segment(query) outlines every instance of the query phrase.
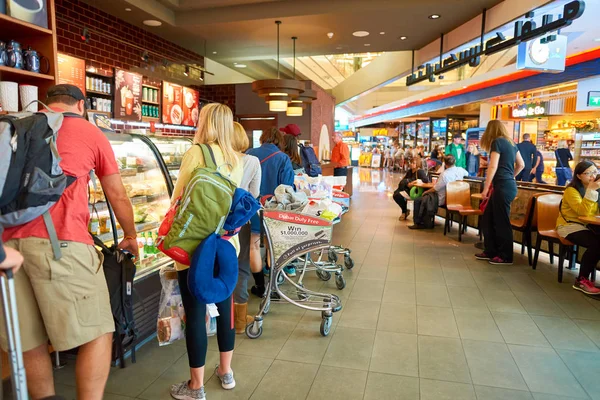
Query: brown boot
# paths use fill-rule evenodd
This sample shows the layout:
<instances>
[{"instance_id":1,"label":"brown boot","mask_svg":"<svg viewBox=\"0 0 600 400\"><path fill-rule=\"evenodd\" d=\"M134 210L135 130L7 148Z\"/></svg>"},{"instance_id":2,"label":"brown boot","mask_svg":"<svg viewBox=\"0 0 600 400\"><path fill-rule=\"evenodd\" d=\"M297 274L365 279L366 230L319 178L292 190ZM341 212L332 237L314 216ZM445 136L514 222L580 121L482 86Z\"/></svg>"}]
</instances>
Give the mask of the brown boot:
<instances>
[{"instance_id":1,"label":"brown boot","mask_svg":"<svg viewBox=\"0 0 600 400\"><path fill-rule=\"evenodd\" d=\"M234 312L235 328L236 334L240 334L244 333L247 325L254 321L253 317L247 315L247 303L240 304L236 303L234 305Z\"/></svg>"}]
</instances>

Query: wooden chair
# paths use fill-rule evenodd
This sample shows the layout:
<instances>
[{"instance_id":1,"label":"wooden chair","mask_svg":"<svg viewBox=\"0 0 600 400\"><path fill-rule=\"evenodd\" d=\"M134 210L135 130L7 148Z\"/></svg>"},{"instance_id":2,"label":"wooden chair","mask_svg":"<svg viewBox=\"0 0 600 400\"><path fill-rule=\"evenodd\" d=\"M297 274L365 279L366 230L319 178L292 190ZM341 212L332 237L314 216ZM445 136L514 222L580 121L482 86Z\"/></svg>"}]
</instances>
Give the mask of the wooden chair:
<instances>
[{"instance_id":1,"label":"wooden chair","mask_svg":"<svg viewBox=\"0 0 600 400\"><path fill-rule=\"evenodd\" d=\"M463 229L466 234L467 226L467 217L471 215L481 216L482 212L478 208L474 209L471 205L471 196L469 183L462 181L455 181L447 184L446 189L446 202L447 216L444 229L444 235L450 231L450 223L456 213L459 217L459 229L458 236L459 242L462 241L462 237ZM481 229L479 229L479 235L481 239Z\"/></svg>"},{"instance_id":2,"label":"wooden chair","mask_svg":"<svg viewBox=\"0 0 600 400\"><path fill-rule=\"evenodd\" d=\"M532 241L532 231L537 226L535 218L536 214L535 209L537 196L538 197L544 193L537 193L530 198L528 202L525 214L523 218L515 219L511 219L511 225L514 231L522 232L522 239L521 254L524 254L525 247L527 247L528 253L528 262L531 267L532 263L532 250L533 246Z\"/></svg>"},{"instance_id":3,"label":"wooden chair","mask_svg":"<svg viewBox=\"0 0 600 400\"><path fill-rule=\"evenodd\" d=\"M546 240L549 245L551 256L553 252L552 248L554 243L559 243L559 249L558 282L562 282L565 253L568 253L571 265L573 262L572 254L577 251L577 246L565 239L559 236L555 228L557 219L559 214L559 206L563 196L556 194L539 194L536 199L536 219L538 232L537 236L535 253L532 268L536 269L539 254L542 241Z\"/></svg>"}]
</instances>

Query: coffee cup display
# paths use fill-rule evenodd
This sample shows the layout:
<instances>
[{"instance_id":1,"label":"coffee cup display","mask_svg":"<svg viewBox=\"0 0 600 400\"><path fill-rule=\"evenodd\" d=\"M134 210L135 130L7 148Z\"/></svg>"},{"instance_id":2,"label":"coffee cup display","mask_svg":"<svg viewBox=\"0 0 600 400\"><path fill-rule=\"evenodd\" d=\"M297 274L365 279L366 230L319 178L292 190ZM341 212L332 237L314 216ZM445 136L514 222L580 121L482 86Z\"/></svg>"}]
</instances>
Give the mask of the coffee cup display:
<instances>
[{"instance_id":1,"label":"coffee cup display","mask_svg":"<svg viewBox=\"0 0 600 400\"><path fill-rule=\"evenodd\" d=\"M126 100L128 91L128 87L127 86L123 86L122 88L121 86L120 92L121 100L121 104L124 105L126 104Z\"/></svg>"},{"instance_id":2,"label":"coffee cup display","mask_svg":"<svg viewBox=\"0 0 600 400\"><path fill-rule=\"evenodd\" d=\"M8 7L9 13L12 17L31 23L35 23L39 13L43 11L45 0L8 0Z\"/></svg>"},{"instance_id":3,"label":"coffee cup display","mask_svg":"<svg viewBox=\"0 0 600 400\"><path fill-rule=\"evenodd\" d=\"M134 98L133 94L131 90L127 90L125 106L126 110L126 115L132 115L133 111L134 102Z\"/></svg>"}]
</instances>

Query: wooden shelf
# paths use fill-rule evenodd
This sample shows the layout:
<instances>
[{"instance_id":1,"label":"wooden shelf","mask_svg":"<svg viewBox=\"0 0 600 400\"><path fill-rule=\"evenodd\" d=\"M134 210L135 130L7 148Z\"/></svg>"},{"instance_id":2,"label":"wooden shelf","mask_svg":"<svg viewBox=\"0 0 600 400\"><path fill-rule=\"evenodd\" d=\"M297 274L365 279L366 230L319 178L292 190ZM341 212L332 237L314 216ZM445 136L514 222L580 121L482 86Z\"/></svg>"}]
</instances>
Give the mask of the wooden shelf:
<instances>
[{"instance_id":1,"label":"wooden shelf","mask_svg":"<svg viewBox=\"0 0 600 400\"><path fill-rule=\"evenodd\" d=\"M142 103L145 103L153 105L160 105L160 103L158 102L148 101L146 100L142 100Z\"/></svg>"},{"instance_id":2,"label":"wooden shelf","mask_svg":"<svg viewBox=\"0 0 600 400\"><path fill-rule=\"evenodd\" d=\"M0 14L0 26L2 26L2 34L8 39L14 38L19 41L24 37L37 36L41 34L52 36L53 33L51 29L44 28L12 17L5 14Z\"/></svg>"},{"instance_id":3,"label":"wooden shelf","mask_svg":"<svg viewBox=\"0 0 600 400\"><path fill-rule=\"evenodd\" d=\"M145 84L143 84L142 87L145 87L157 90L161 90L159 89L161 88L153 86Z\"/></svg>"},{"instance_id":4,"label":"wooden shelf","mask_svg":"<svg viewBox=\"0 0 600 400\"><path fill-rule=\"evenodd\" d=\"M108 94L103 92L93 91L95 90L86 89L86 93L89 94L99 95L101 96L112 97L113 95L112 93Z\"/></svg>"},{"instance_id":5,"label":"wooden shelf","mask_svg":"<svg viewBox=\"0 0 600 400\"><path fill-rule=\"evenodd\" d=\"M143 122L159 122L160 118L156 117L143 116L142 119Z\"/></svg>"},{"instance_id":6,"label":"wooden shelf","mask_svg":"<svg viewBox=\"0 0 600 400\"><path fill-rule=\"evenodd\" d=\"M109 79L107 80L112 80L114 76L112 75L106 75L102 73L87 71L86 69L86 75L90 75L95 76L102 78Z\"/></svg>"},{"instance_id":7,"label":"wooden shelf","mask_svg":"<svg viewBox=\"0 0 600 400\"><path fill-rule=\"evenodd\" d=\"M38 81L43 82L54 81L54 76L45 74L32 72L22 69L18 69L10 67L4 66L0 66L0 81L13 81L18 83L29 84L34 84Z\"/></svg>"}]
</instances>

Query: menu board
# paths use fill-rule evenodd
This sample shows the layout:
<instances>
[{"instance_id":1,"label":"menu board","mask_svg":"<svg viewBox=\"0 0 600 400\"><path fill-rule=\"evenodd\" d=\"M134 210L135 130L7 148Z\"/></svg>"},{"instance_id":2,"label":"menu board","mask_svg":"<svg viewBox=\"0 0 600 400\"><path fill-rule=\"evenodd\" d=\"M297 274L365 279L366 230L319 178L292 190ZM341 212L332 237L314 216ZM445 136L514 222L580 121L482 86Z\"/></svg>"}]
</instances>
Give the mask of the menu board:
<instances>
[{"instance_id":1,"label":"menu board","mask_svg":"<svg viewBox=\"0 0 600 400\"><path fill-rule=\"evenodd\" d=\"M67 54L58 53L57 57L58 65L58 84L70 84L76 86L81 89L84 94L86 93L86 87L85 82L86 78L85 73L85 60L66 55Z\"/></svg>"},{"instance_id":2,"label":"menu board","mask_svg":"<svg viewBox=\"0 0 600 400\"><path fill-rule=\"evenodd\" d=\"M190 88L184 87L183 90L183 110L184 114L183 125L194 127L197 126L198 119L199 115L198 103L199 97L199 92Z\"/></svg>"},{"instance_id":3,"label":"menu board","mask_svg":"<svg viewBox=\"0 0 600 400\"><path fill-rule=\"evenodd\" d=\"M199 95L198 91L169 82L163 81L162 122L166 124L196 126L198 119L198 105Z\"/></svg>"},{"instance_id":4,"label":"menu board","mask_svg":"<svg viewBox=\"0 0 600 400\"><path fill-rule=\"evenodd\" d=\"M142 90L142 75L117 69L115 71L115 105L114 110L116 119L124 121L142 121L142 116L141 98Z\"/></svg>"}]
</instances>

